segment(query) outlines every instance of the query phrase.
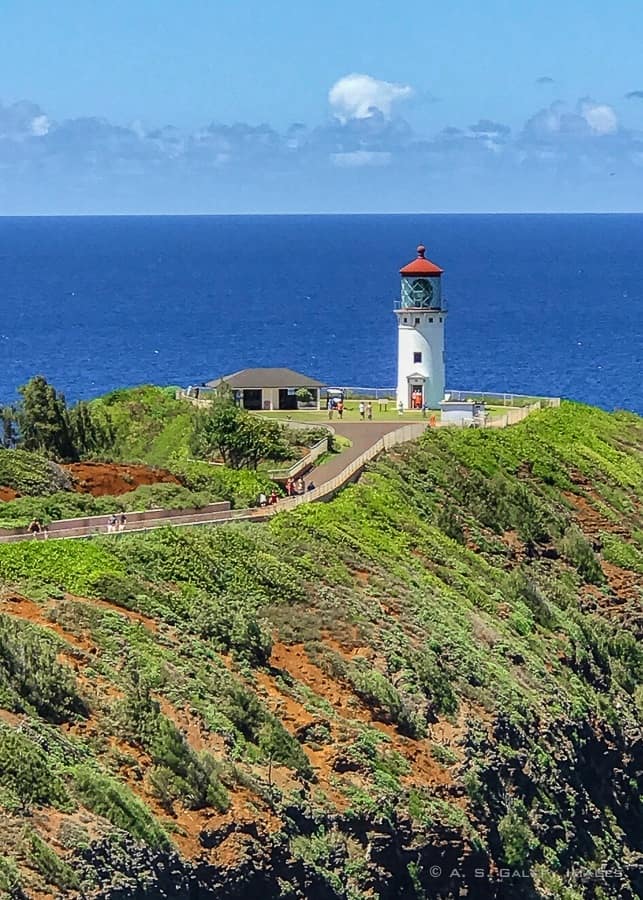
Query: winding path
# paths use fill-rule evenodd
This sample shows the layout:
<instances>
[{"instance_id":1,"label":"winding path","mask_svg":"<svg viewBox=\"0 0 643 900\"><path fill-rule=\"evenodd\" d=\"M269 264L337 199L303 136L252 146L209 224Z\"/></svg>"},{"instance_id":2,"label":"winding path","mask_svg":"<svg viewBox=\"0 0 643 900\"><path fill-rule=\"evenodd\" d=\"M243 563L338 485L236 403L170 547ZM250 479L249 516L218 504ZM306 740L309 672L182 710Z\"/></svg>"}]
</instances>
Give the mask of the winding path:
<instances>
[{"instance_id":1,"label":"winding path","mask_svg":"<svg viewBox=\"0 0 643 900\"><path fill-rule=\"evenodd\" d=\"M264 508L231 509L229 503L214 503L200 511L159 509L145 513L129 513L125 532L131 533L149 530L169 525L178 526L217 524L239 520L261 521L269 518L276 513L303 503L328 499L345 484L357 477L369 460L389 447L418 437L427 427L426 423L416 423L405 425L401 421L355 422L334 421L333 427L336 434L351 440L351 446L314 469L310 476L316 487L303 495L283 499L273 506ZM86 538L107 531L108 514L51 523L49 540ZM25 529L17 529L11 533L0 534L0 544L35 540Z\"/></svg>"}]
</instances>

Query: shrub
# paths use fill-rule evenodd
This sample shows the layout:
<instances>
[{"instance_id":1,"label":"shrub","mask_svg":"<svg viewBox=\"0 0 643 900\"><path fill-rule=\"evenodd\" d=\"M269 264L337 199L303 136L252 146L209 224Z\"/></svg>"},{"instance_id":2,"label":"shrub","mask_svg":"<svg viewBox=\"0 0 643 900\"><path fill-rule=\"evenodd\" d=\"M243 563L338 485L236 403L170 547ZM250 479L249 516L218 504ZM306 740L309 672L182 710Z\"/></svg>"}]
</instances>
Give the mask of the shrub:
<instances>
[{"instance_id":1,"label":"shrub","mask_svg":"<svg viewBox=\"0 0 643 900\"><path fill-rule=\"evenodd\" d=\"M76 690L75 680L70 669L58 661L54 644L51 638L41 630L13 618L0 614L0 680L10 687L23 700L26 709L34 709L45 719L58 723L86 713L86 706Z\"/></svg>"},{"instance_id":2,"label":"shrub","mask_svg":"<svg viewBox=\"0 0 643 900\"><path fill-rule=\"evenodd\" d=\"M0 785L8 800L12 799L23 808L51 805L61 809L68 809L70 805L69 796L62 780L52 769L50 759L35 743L15 729L2 725L0 729Z\"/></svg>"},{"instance_id":3,"label":"shrub","mask_svg":"<svg viewBox=\"0 0 643 900\"><path fill-rule=\"evenodd\" d=\"M605 577L598 561L591 547L580 530L574 526L570 526L565 532L559 544L559 551L577 570L582 579L587 582L599 585L604 583Z\"/></svg>"},{"instance_id":4,"label":"shrub","mask_svg":"<svg viewBox=\"0 0 643 900\"><path fill-rule=\"evenodd\" d=\"M529 824L528 813L522 801L515 799L506 815L501 818L498 824L498 831L502 843L504 860L511 868L518 868L522 866L529 860L532 850L539 846L539 842Z\"/></svg>"},{"instance_id":5,"label":"shrub","mask_svg":"<svg viewBox=\"0 0 643 900\"><path fill-rule=\"evenodd\" d=\"M5 855L0 854L0 896L5 896L9 898L21 898L25 896L21 891L19 870L14 859Z\"/></svg>"},{"instance_id":6,"label":"shrub","mask_svg":"<svg viewBox=\"0 0 643 900\"><path fill-rule=\"evenodd\" d=\"M162 789L162 795L167 801L172 794L176 800L180 798L185 805L195 810L209 805L221 809L227 808L227 797L218 777L218 771L213 759L207 754L196 754L171 720L161 713L158 703L153 700L148 686L137 678L135 682L130 685L124 699L116 704L116 715L122 733L129 739L138 742L149 754L158 769L153 781L157 789Z\"/></svg>"},{"instance_id":7,"label":"shrub","mask_svg":"<svg viewBox=\"0 0 643 900\"><path fill-rule=\"evenodd\" d=\"M58 857L54 850L33 831L29 830L25 836L25 849L28 861L43 877L48 884L52 884L64 890L77 888L79 883L78 877L70 866Z\"/></svg>"},{"instance_id":8,"label":"shrub","mask_svg":"<svg viewBox=\"0 0 643 900\"><path fill-rule=\"evenodd\" d=\"M167 836L148 809L131 791L124 783L88 764L82 764L72 768L70 773L73 779L74 792L81 803L96 814L105 818L112 824L151 846L164 847L169 843Z\"/></svg>"},{"instance_id":9,"label":"shrub","mask_svg":"<svg viewBox=\"0 0 643 900\"><path fill-rule=\"evenodd\" d=\"M124 574L124 567L105 545L96 540L88 541L39 541L27 541L11 544L0 545L0 580L14 584L23 580L32 579L44 580L72 593L91 596L95 596L95 585L100 578L107 574Z\"/></svg>"},{"instance_id":10,"label":"shrub","mask_svg":"<svg viewBox=\"0 0 643 900\"><path fill-rule=\"evenodd\" d=\"M28 452L24 450L11 450L0 448L0 485L12 488L20 494L31 496L41 496L71 489L72 484L70 475L61 467L40 454Z\"/></svg>"}]
</instances>

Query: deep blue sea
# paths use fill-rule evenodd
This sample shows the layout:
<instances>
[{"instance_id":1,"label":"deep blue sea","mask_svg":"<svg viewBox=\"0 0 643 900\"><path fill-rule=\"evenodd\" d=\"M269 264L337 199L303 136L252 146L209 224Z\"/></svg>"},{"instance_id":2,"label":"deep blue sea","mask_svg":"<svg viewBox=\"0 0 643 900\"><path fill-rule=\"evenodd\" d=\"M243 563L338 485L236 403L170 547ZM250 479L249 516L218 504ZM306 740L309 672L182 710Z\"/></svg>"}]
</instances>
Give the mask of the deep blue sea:
<instances>
[{"instance_id":1,"label":"deep blue sea","mask_svg":"<svg viewBox=\"0 0 643 900\"><path fill-rule=\"evenodd\" d=\"M364 216L0 218L0 401L13 400L16 388L34 374L43 373L71 399L94 396L116 387L141 383L192 385L249 366L288 366L336 384L374 387L395 385L396 325L392 304L399 292L399 268L415 257L416 244L425 242L428 256L445 269L444 288L449 306L447 333L447 385L451 388L561 395L613 409L621 406L643 413L643 215L372 215Z\"/></svg>"}]
</instances>

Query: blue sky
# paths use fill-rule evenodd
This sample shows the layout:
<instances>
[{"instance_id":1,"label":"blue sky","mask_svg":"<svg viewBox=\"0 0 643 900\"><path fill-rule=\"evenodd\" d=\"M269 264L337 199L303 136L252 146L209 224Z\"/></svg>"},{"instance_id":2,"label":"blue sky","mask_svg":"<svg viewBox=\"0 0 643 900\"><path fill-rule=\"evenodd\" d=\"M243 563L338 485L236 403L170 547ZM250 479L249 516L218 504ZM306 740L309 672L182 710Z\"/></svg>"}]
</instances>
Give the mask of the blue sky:
<instances>
[{"instance_id":1,"label":"blue sky","mask_svg":"<svg viewBox=\"0 0 643 900\"><path fill-rule=\"evenodd\" d=\"M640 210L643 204L643 10L639 0L621 0L613 7L595 0L543 0L529 4L491 0L455 0L451 3L279 0L137 0L108 2L12 0L2 4L0 78L0 213L273 212L357 211Z\"/></svg>"}]
</instances>

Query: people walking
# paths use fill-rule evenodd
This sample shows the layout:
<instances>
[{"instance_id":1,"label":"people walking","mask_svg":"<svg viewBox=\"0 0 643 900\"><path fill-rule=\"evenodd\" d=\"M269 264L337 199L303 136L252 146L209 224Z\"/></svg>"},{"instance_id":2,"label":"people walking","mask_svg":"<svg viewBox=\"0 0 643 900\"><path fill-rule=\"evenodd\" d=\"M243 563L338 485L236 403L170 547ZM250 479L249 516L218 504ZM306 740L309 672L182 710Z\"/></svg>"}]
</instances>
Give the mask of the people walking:
<instances>
[{"instance_id":1,"label":"people walking","mask_svg":"<svg viewBox=\"0 0 643 900\"><path fill-rule=\"evenodd\" d=\"M402 416L404 411L404 407L403 402L401 399L398 403L398 412L399 416Z\"/></svg>"},{"instance_id":2,"label":"people walking","mask_svg":"<svg viewBox=\"0 0 643 900\"><path fill-rule=\"evenodd\" d=\"M28 532L33 538L37 538L41 534L42 528L40 521L35 517L31 522L28 527Z\"/></svg>"},{"instance_id":3,"label":"people walking","mask_svg":"<svg viewBox=\"0 0 643 900\"><path fill-rule=\"evenodd\" d=\"M369 401L367 404L366 409L367 413L367 417L369 421L372 421L373 411L373 407L371 402Z\"/></svg>"},{"instance_id":4,"label":"people walking","mask_svg":"<svg viewBox=\"0 0 643 900\"><path fill-rule=\"evenodd\" d=\"M110 514L107 521L107 534L113 533L116 529L117 521L115 514Z\"/></svg>"},{"instance_id":5,"label":"people walking","mask_svg":"<svg viewBox=\"0 0 643 900\"><path fill-rule=\"evenodd\" d=\"M332 420L335 406L335 402L332 398L328 400L328 416L329 420Z\"/></svg>"},{"instance_id":6,"label":"people walking","mask_svg":"<svg viewBox=\"0 0 643 900\"><path fill-rule=\"evenodd\" d=\"M343 419L344 404L343 399L340 399L337 404L337 409L340 420Z\"/></svg>"},{"instance_id":7,"label":"people walking","mask_svg":"<svg viewBox=\"0 0 643 900\"><path fill-rule=\"evenodd\" d=\"M267 498L266 494L262 491L259 495L258 499L258 503L260 507L264 507L266 506L268 501Z\"/></svg>"},{"instance_id":8,"label":"people walking","mask_svg":"<svg viewBox=\"0 0 643 900\"><path fill-rule=\"evenodd\" d=\"M275 490L273 489L268 499L268 505L274 505L278 502L278 497Z\"/></svg>"},{"instance_id":9,"label":"people walking","mask_svg":"<svg viewBox=\"0 0 643 900\"><path fill-rule=\"evenodd\" d=\"M435 414L432 414L429 420L429 424L431 428L435 427L436 425L436 418Z\"/></svg>"},{"instance_id":10,"label":"people walking","mask_svg":"<svg viewBox=\"0 0 643 900\"><path fill-rule=\"evenodd\" d=\"M288 477L285 487L286 487L286 492L289 497L292 496L293 492L294 483L292 477Z\"/></svg>"},{"instance_id":11,"label":"people walking","mask_svg":"<svg viewBox=\"0 0 643 900\"><path fill-rule=\"evenodd\" d=\"M359 415L361 420L364 420L365 414L366 409L364 401L360 401L359 406Z\"/></svg>"},{"instance_id":12,"label":"people walking","mask_svg":"<svg viewBox=\"0 0 643 900\"><path fill-rule=\"evenodd\" d=\"M119 517L118 524L118 528L119 532L123 532L125 530L127 522L127 517L125 512L122 512Z\"/></svg>"}]
</instances>

